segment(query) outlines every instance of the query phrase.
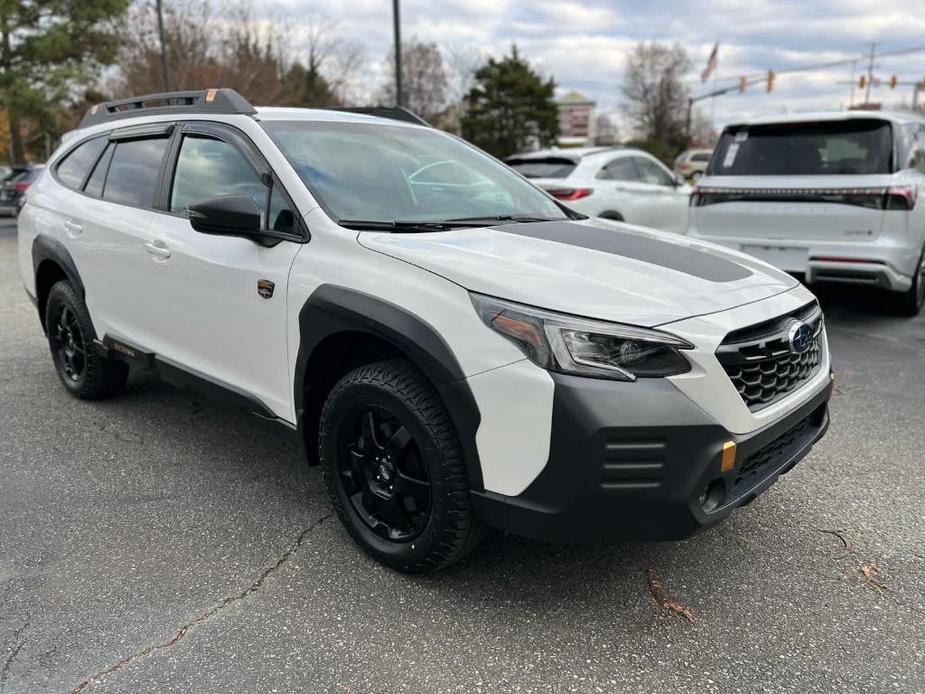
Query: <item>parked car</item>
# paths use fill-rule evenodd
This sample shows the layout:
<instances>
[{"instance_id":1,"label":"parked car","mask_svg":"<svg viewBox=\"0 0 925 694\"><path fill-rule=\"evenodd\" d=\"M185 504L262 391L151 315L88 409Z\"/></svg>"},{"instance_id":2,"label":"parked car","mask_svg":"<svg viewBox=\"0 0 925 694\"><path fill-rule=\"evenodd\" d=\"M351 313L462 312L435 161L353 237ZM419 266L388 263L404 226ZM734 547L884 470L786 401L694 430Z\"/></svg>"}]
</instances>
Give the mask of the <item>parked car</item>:
<instances>
[{"instance_id":1,"label":"parked car","mask_svg":"<svg viewBox=\"0 0 925 694\"><path fill-rule=\"evenodd\" d=\"M30 164L20 167L13 167L11 175L0 187L0 214L14 215L18 212L23 197L28 189L35 182L45 166L36 164Z\"/></svg>"},{"instance_id":2,"label":"parked car","mask_svg":"<svg viewBox=\"0 0 925 694\"><path fill-rule=\"evenodd\" d=\"M589 148L585 149L550 149L512 156L506 160L507 164L574 210L592 216L646 226L666 231L684 233L688 222L688 205L691 188L653 156L638 149Z\"/></svg>"},{"instance_id":3,"label":"parked car","mask_svg":"<svg viewBox=\"0 0 925 694\"><path fill-rule=\"evenodd\" d=\"M801 459L826 430L831 389L830 360L821 310L811 293L793 278L756 259L706 243L579 215L489 156L399 109L356 112L253 107L233 90L210 90L143 97L95 106L52 156L48 171L30 191L19 219L19 261L26 290L35 303L57 373L67 392L82 400L113 396L124 386L130 367L150 370L167 381L199 389L274 422L303 446L310 463L321 466L330 499L349 534L371 556L402 571L429 571L446 566L474 547L488 527L549 540L681 538L720 521L762 492Z\"/></svg>"},{"instance_id":4,"label":"parked car","mask_svg":"<svg viewBox=\"0 0 925 694\"><path fill-rule=\"evenodd\" d=\"M764 118L733 124L724 129L707 173L692 196L690 236L723 244L756 256L787 271L804 275L807 283L832 282L859 284L889 290L896 309L911 316L920 312L925 295L925 119L911 114L864 111Z\"/></svg>"},{"instance_id":5,"label":"parked car","mask_svg":"<svg viewBox=\"0 0 925 694\"><path fill-rule=\"evenodd\" d=\"M712 154L712 149L691 149L683 152L675 159L674 166L675 173L688 180L695 182L703 175L706 170Z\"/></svg>"}]
</instances>

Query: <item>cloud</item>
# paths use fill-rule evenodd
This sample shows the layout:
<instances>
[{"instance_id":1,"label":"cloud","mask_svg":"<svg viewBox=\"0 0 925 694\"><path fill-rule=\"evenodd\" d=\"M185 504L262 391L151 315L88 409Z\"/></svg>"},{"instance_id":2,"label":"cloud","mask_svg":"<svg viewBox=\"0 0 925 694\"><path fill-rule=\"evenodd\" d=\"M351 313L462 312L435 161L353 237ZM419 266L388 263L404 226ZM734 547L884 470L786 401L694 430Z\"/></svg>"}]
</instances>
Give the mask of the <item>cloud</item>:
<instances>
[{"instance_id":1,"label":"cloud","mask_svg":"<svg viewBox=\"0 0 925 694\"><path fill-rule=\"evenodd\" d=\"M541 72L554 77L561 90L578 89L598 101L600 110L619 110L625 57L639 41L680 42L689 52L694 65L687 81L696 95L713 87L699 83L699 74L715 41L721 41L717 85L737 84L740 75L763 75L768 69L783 70L856 57L859 63L779 76L774 93L768 95L761 85L699 104L700 109L720 124L752 114L845 108L851 96L851 82L865 67L863 56L873 40L885 51L925 45L925 15L920 0L892 0L878 5L867 0L756 0L700 0L691 2L638 0L537 0L527 3L510 0L402 0L403 37L433 41L442 46L463 47L482 55L504 55L514 41ZM345 37L365 48L362 84L369 91L385 78L379 66L392 44L391 3L386 0L258 0L256 12L286 20L291 27L318 13L338 23ZM886 79L894 73L904 80L925 78L925 51L878 59L875 72ZM909 102L912 91L880 87L872 96L888 105Z\"/></svg>"}]
</instances>

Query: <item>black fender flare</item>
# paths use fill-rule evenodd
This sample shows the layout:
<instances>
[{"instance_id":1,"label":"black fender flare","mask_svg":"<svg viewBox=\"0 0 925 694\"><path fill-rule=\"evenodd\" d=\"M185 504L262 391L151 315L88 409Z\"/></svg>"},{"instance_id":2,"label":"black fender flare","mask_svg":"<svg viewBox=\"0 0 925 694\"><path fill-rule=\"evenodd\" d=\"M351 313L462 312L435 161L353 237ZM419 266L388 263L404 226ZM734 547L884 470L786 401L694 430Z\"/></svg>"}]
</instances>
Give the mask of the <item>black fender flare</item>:
<instances>
[{"instance_id":1,"label":"black fender flare","mask_svg":"<svg viewBox=\"0 0 925 694\"><path fill-rule=\"evenodd\" d=\"M68 280L77 291L81 298L85 298L85 289L82 279L72 256L62 242L54 238L44 235L37 235L32 244L33 276L37 281L40 266L46 261L52 261L61 268ZM36 283L36 293L35 302L43 329L45 328L44 304L44 297L39 295L39 288Z\"/></svg>"},{"instance_id":2,"label":"black fender flare","mask_svg":"<svg viewBox=\"0 0 925 694\"><path fill-rule=\"evenodd\" d=\"M450 347L435 329L425 321L397 305L375 296L333 284L323 284L314 290L299 312L300 343L294 372L294 400L297 424L301 440L306 442L306 427L314 424L305 422L306 398L306 375L313 351L327 338L338 333L355 332L368 334L386 342L409 357L437 389L456 428L462 448L471 488L475 490L484 489L475 438L480 421L480 414L474 397L463 372Z\"/></svg>"}]
</instances>

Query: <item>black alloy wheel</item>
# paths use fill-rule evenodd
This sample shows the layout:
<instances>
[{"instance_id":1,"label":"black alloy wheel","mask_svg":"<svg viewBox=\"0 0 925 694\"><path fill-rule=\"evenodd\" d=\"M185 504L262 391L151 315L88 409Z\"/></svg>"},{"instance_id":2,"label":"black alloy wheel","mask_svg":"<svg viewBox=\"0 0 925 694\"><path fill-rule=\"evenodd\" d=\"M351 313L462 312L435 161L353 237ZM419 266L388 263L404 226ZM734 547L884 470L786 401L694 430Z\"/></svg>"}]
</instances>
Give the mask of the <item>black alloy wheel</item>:
<instances>
[{"instance_id":1,"label":"black alloy wheel","mask_svg":"<svg viewBox=\"0 0 925 694\"><path fill-rule=\"evenodd\" d=\"M431 504L431 486L428 475L413 437L408 428L393 414L381 407L369 405L347 415L353 422L353 427L343 427L337 461L340 481L350 502L357 514L373 532L384 539L399 542L409 541L420 535L427 523Z\"/></svg>"},{"instance_id":2,"label":"black alloy wheel","mask_svg":"<svg viewBox=\"0 0 925 694\"><path fill-rule=\"evenodd\" d=\"M52 350L62 377L78 385L84 377L87 361L86 350L86 343L77 317L73 310L66 304L60 304L56 307L54 324L49 326L49 336Z\"/></svg>"}]
</instances>

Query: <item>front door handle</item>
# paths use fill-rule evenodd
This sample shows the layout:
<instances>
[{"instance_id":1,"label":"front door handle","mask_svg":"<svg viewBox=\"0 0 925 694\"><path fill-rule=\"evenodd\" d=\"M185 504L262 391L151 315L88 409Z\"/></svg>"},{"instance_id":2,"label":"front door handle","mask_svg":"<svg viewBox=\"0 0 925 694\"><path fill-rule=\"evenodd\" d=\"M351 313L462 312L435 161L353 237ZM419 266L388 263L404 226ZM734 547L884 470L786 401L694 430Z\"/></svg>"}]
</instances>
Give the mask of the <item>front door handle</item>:
<instances>
[{"instance_id":1,"label":"front door handle","mask_svg":"<svg viewBox=\"0 0 925 694\"><path fill-rule=\"evenodd\" d=\"M154 241L152 242L147 242L144 244L147 252L152 255L165 260L170 257L170 250L160 241Z\"/></svg>"}]
</instances>

